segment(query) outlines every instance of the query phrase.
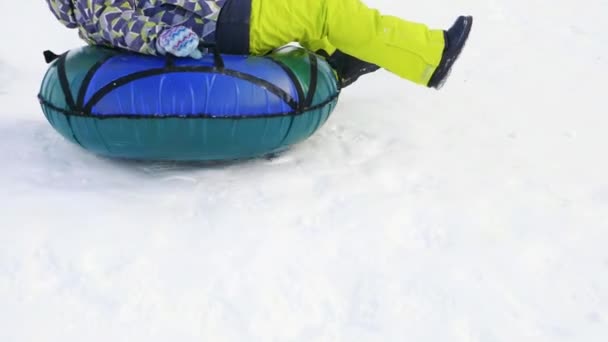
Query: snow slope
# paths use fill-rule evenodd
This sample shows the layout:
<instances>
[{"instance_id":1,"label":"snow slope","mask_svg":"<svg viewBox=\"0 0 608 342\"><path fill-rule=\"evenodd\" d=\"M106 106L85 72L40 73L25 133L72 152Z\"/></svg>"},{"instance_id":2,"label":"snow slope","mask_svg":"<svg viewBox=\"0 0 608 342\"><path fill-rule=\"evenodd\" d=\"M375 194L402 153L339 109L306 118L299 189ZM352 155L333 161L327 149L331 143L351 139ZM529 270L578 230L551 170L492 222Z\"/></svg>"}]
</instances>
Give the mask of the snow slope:
<instances>
[{"instance_id":1,"label":"snow slope","mask_svg":"<svg viewBox=\"0 0 608 342\"><path fill-rule=\"evenodd\" d=\"M605 85L608 74L608 4L605 0L567 1L513 0L407 1L367 0L373 7L437 27L447 27L459 13L472 13L476 20L472 38L444 90L437 92L421 88L381 71L345 90L335 114L314 137L275 159L216 165L126 162L96 157L63 140L45 120L35 98L45 67L40 51L50 48L58 52L80 45L75 33L61 28L41 0L20 0L21 12L0 11L0 154L4 157L0 169L0 341L451 341L508 342L519 341L607 341L608 335L608 178ZM2 8L17 7L14 1L0 0Z\"/></svg>"}]
</instances>

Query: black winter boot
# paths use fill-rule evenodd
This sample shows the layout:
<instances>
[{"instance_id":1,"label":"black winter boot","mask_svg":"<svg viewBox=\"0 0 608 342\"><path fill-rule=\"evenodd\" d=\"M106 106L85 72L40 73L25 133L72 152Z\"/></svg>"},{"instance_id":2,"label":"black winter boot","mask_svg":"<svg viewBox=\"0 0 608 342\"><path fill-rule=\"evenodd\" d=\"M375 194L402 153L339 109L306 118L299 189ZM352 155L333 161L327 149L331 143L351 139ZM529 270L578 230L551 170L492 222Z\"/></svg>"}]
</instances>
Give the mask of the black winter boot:
<instances>
[{"instance_id":1,"label":"black winter boot","mask_svg":"<svg viewBox=\"0 0 608 342\"><path fill-rule=\"evenodd\" d=\"M467 41L473 22L473 16L459 16L450 29L444 31L445 45L441 61L431 78L428 84L428 87L439 89L443 86L449 75L452 67L454 63L458 58Z\"/></svg>"},{"instance_id":2,"label":"black winter boot","mask_svg":"<svg viewBox=\"0 0 608 342\"><path fill-rule=\"evenodd\" d=\"M361 76L378 70L380 67L376 65L366 62L337 50L329 57L325 51L321 50L316 52L324 56L325 56L328 62L337 74L342 88L349 86Z\"/></svg>"}]
</instances>

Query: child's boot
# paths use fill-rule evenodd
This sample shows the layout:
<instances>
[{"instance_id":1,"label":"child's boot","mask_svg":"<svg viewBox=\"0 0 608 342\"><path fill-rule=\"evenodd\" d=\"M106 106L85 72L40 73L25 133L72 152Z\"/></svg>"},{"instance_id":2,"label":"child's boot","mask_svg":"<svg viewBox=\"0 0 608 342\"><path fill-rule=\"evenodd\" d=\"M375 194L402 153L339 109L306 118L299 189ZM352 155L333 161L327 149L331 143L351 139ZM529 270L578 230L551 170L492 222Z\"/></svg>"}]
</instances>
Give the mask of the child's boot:
<instances>
[{"instance_id":1,"label":"child's boot","mask_svg":"<svg viewBox=\"0 0 608 342\"><path fill-rule=\"evenodd\" d=\"M451 28L444 32L445 41L445 45L441 61L439 65L434 72L428 84L428 87L439 89L443 86L449 75L452 67L454 63L458 58L467 41L473 22L473 18L470 16L459 16Z\"/></svg>"},{"instance_id":2,"label":"child's boot","mask_svg":"<svg viewBox=\"0 0 608 342\"><path fill-rule=\"evenodd\" d=\"M342 88L349 86L361 76L378 70L380 67L374 64L368 63L350 55L346 54L339 50L336 50L332 55L327 58L328 62L336 72L337 74Z\"/></svg>"}]
</instances>

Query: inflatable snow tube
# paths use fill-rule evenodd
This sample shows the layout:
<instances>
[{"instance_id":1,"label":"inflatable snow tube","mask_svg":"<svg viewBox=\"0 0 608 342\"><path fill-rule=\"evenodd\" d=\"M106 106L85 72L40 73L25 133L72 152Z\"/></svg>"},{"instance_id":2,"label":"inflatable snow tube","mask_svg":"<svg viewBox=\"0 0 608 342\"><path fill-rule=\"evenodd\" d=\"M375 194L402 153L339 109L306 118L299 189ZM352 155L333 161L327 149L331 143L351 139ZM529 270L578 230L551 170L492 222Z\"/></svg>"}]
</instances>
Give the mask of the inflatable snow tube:
<instances>
[{"instance_id":1,"label":"inflatable snow tube","mask_svg":"<svg viewBox=\"0 0 608 342\"><path fill-rule=\"evenodd\" d=\"M209 54L200 60L147 56L99 47L89 46L70 51L56 58L50 66L43 80L39 96L43 112L50 123L64 137L90 151L104 156L145 160L231 160L256 157L280 151L311 136L328 118L338 101L339 87L333 70L323 59L301 48L289 46L262 57L231 55Z\"/></svg>"}]
</instances>

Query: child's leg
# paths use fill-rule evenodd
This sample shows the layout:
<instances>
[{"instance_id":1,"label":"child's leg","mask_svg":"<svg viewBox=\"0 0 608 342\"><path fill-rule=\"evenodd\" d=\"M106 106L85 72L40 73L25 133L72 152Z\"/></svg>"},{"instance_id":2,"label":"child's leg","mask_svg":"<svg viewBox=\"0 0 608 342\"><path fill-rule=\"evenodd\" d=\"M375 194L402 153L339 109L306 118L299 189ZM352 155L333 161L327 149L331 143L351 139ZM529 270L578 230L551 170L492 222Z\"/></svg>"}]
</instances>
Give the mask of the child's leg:
<instances>
[{"instance_id":1,"label":"child's leg","mask_svg":"<svg viewBox=\"0 0 608 342\"><path fill-rule=\"evenodd\" d=\"M369 8L358 0L284 0L280 1L262 0L252 0L250 47L252 54L262 54L272 49L293 41L301 42L304 46L323 42L326 37L330 47L334 46L344 52L360 59L380 66L402 77L419 84L426 85L440 61L444 47L444 36L442 30L429 30L425 25L410 22L391 16L383 16L377 11Z\"/></svg>"}]
</instances>

